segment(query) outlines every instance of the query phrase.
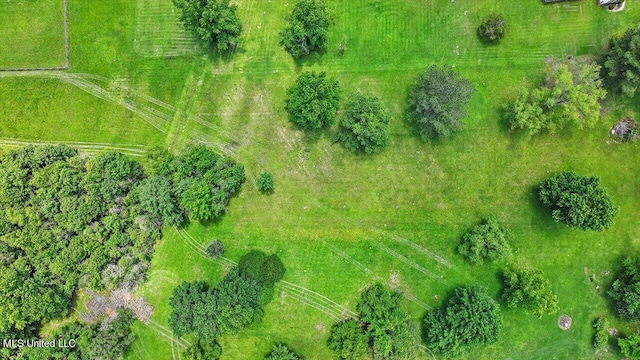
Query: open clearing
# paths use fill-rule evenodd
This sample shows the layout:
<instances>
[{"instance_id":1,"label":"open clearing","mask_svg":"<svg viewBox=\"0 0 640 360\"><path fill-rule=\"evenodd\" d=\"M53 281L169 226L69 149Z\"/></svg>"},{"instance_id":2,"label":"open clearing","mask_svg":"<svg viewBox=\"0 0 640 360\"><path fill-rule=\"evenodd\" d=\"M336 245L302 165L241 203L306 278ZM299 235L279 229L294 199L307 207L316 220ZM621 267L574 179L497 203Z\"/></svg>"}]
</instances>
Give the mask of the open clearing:
<instances>
[{"instance_id":1,"label":"open clearing","mask_svg":"<svg viewBox=\"0 0 640 360\"><path fill-rule=\"evenodd\" d=\"M139 290L155 307L152 325L135 324L136 339L126 359L173 359L192 338L174 339L167 325L170 291L181 282L203 279L213 284L222 278L225 268L251 248L278 253L287 268L283 283L266 309L263 321L233 336L222 337L223 359L262 359L275 342L285 342L308 359L328 360L332 355L325 345L331 324L353 312L361 290L378 280L405 292L404 305L416 322L456 286L480 283L498 297L500 286L496 265L470 266L455 251L461 235L488 215L494 215L512 230L517 260L543 270L560 300L560 313L539 319L504 308L504 330L499 343L466 355L470 359L594 359L591 322L597 315L612 315L604 291L608 278L598 278L599 290L588 279L583 267L596 274L613 269L621 256L639 245L640 144L610 143L607 132L612 124L623 116L640 117L638 102L609 102L601 123L593 130L540 135L530 140L509 131L501 118L501 106L514 99L520 86L533 86L542 75L546 58L600 54L610 36L638 23L640 7L630 3L622 13L610 14L587 1L544 6L537 0L504 1L492 0L378 0L328 1L334 12L327 53L294 63L277 43L290 0L238 0L239 14L244 26L244 48L229 58L199 56L167 10L170 1L118 0L69 3L71 52L71 69L63 77L23 76L0 77L0 137L6 141L56 141L115 145L133 150L143 146L167 146L174 152L193 142L205 142L245 164L248 180L222 220L209 225L193 224L183 232L165 227L163 240L157 244L148 280ZM285 89L306 69L322 70L337 78L345 94L358 90L379 96L391 115L392 142L386 151L374 157L354 156L331 142L330 133L310 140L288 122L284 108ZM431 64L453 64L476 88L464 131L440 143L424 144L416 138L404 120L407 92L416 73ZM563 169L600 177L620 211L611 230L600 233L572 230L554 222L536 198L535 187L542 179ZM491 12L501 12L509 23L508 34L499 46L483 46L474 35L479 19ZM215 238L226 244L228 261L213 262L201 255L202 247ZM273 172L276 190L272 196L260 195L252 182L261 171ZM566 332L556 326L559 314L568 314L574 322ZM6 57L3 48L0 66L37 65ZM23 34L10 45L22 57L27 49L14 47L30 38ZM346 53L341 57L336 54L337 43L346 37ZM150 18L152 2L163 16ZM0 22L6 14L7 2L0 4ZM615 359L617 353L600 354L602 359ZM615 321L612 325L625 331L629 326ZM64 44L58 48L64 61Z\"/></svg>"}]
</instances>

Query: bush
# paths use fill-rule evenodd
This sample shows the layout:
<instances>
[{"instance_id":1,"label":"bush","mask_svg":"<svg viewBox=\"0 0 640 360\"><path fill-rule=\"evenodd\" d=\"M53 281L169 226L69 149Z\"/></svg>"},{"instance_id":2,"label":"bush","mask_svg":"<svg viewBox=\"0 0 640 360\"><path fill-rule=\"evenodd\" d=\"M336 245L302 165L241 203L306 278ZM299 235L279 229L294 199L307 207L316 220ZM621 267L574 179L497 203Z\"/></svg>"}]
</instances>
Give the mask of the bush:
<instances>
[{"instance_id":1,"label":"bush","mask_svg":"<svg viewBox=\"0 0 640 360\"><path fill-rule=\"evenodd\" d=\"M598 317L594 322L593 326L596 330L597 331L606 331L609 327L609 322L607 318L600 316L602 317Z\"/></svg>"},{"instance_id":2,"label":"bush","mask_svg":"<svg viewBox=\"0 0 640 360\"><path fill-rule=\"evenodd\" d=\"M624 321L640 321L640 279L637 274L640 274L640 256L627 256L622 262L623 268L618 277L613 283L611 289L607 292L615 302L616 312Z\"/></svg>"},{"instance_id":3,"label":"bush","mask_svg":"<svg viewBox=\"0 0 640 360\"><path fill-rule=\"evenodd\" d=\"M180 20L184 25L186 29L190 32L202 43L215 48L219 51L226 51L237 47L240 42L240 34L242 30L242 26L236 12L238 6L229 4L229 0L172 0L175 6L181 11Z\"/></svg>"},{"instance_id":4,"label":"bush","mask_svg":"<svg viewBox=\"0 0 640 360\"><path fill-rule=\"evenodd\" d=\"M217 240L213 240L206 248L206 251L207 255L214 259L218 258L223 254L225 250L225 246L224 245L221 241Z\"/></svg>"},{"instance_id":5,"label":"bush","mask_svg":"<svg viewBox=\"0 0 640 360\"><path fill-rule=\"evenodd\" d=\"M557 296L552 293L549 281L545 278L540 270L524 268L508 268L504 270L504 279L503 298L509 307L516 308L522 308L528 313L541 317L543 313L552 314L558 311L559 309Z\"/></svg>"},{"instance_id":6,"label":"bush","mask_svg":"<svg viewBox=\"0 0 640 360\"><path fill-rule=\"evenodd\" d=\"M219 344L215 341L211 341L196 339L195 343L191 346L187 347L183 353L184 357L190 360L217 360L221 356L222 350Z\"/></svg>"},{"instance_id":7,"label":"bush","mask_svg":"<svg viewBox=\"0 0 640 360\"><path fill-rule=\"evenodd\" d=\"M353 152L369 154L381 152L390 143L389 126L390 118L382 107L378 98L374 97L369 97L358 93L352 96L347 103L342 117L340 123L336 138L347 149Z\"/></svg>"},{"instance_id":8,"label":"bush","mask_svg":"<svg viewBox=\"0 0 640 360\"><path fill-rule=\"evenodd\" d=\"M617 91L629 97L634 97L640 85L640 28L630 28L620 37L615 37L611 39L608 50L604 54L604 71L607 77L607 83Z\"/></svg>"},{"instance_id":9,"label":"bush","mask_svg":"<svg viewBox=\"0 0 640 360\"><path fill-rule=\"evenodd\" d=\"M640 335L637 333L633 333L625 338L618 338L618 344L621 350L622 355L627 357L632 360L640 360Z\"/></svg>"},{"instance_id":10,"label":"bush","mask_svg":"<svg viewBox=\"0 0 640 360\"><path fill-rule=\"evenodd\" d=\"M448 136L452 133L460 130L463 126L461 120L466 114L466 108L475 91L473 85L466 79L462 78L449 67L433 65L417 76L409 97L408 121L415 125L421 137L425 141Z\"/></svg>"},{"instance_id":11,"label":"bush","mask_svg":"<svg viewBox=\"0 0 640 360\"><path fill-rule=\"evenodd\" d=\"M602 350L606 348L608 341L609 337L606 331L597 331L594 337L593 345L595 349Z\"/></svg>"},{"instance_id":12,"label":"bush","mask_svg":"<svg viewBox=\"0 0 640 360\"><path fill-rule=\"evenodd\" d=\"M264 172L259 175L259 176L256 182L256 186L260 192L265 193L272 193L274 190L274 184L272 174L268 172Z\"/></svg>"},{"instance_id":13,"label":"bush","mask_svg":"<svg viewBox=\"0 0 640 360\"><path fill-rule=\"evenodd\" d=\"M367 352L367 338L363 329L359 322L354 319L350 319L337 323L333 325L327 342L329 349L333 350L338 358L344 360L358 360L364 358Z\"/></svg>"},{"instance_id":14,"label":"bush","mask_svg":"<svg viewBox=\"0 0 640 360\"><path fill-rule=\"evenodd\" d=\"M327 35L327 30L329 26L329 20L326 8L322 1L314 0L298 0L294 5L292 13L287 18L288 26L280 32L281 39L280 44L295 60L314 51L324 51L326 47Z\"/></svg>"},{"instance_id":15,"label":"bush","mask_svg":"<svg viewBox=\"0 0 640 360\"><path fill-rule=\"evenodd\" d=\"M331 125L335 122L336 113L340 97L340 92L337 81L331 78L328 78L324 72L305 71L299 76L293 86L287 89L287 95L285 107L289 115L289 120L295 124L303 130L312 131Z\"/></svg>"},{"instance_id":16,"label":"bush","mask_svg":"<svg viewBox=\"0 0 640 360\"><path fill-rule=\"evenodd\" d=\"M482 264L484 260L493 261L508 259L511 255L511 249L508 240L509 236L508 232L493 219L488 218L468 233L463 236L461 243L458 248L459 253L467 258L473 264L478 263Z\"/></svg>"},{"instance_id":17,"label":"bush","mask_svg":"<svg viewBox=\"0 0 640 360\"><path fill-rule=\"evenodd\" d=\"M565 171L561 173L543 181L540 186L539 197L543 204L551 209L553 219L573 228L579 228L583 230L590 229L596 231L601 231L610 227L618 210L614 205L611 199L600 185L599 177L593 177L580 176L572 172Z\"/></svg>"},{"instance_id":18,"label":"bush","mask_svg":"<svg viewBox=\"0 0 640 360\"><path fill-rule=\"evenodd\" d=\"M298 355L285 344L276 344L273 349L265 358L265 360L302 360L302 358Z\"/></svg>"},{"instance_id":19,"label":"bush","mask_svg":"<svg viewBox=\"0 0 640 360\"><path fill-rule=\"evenodd\" d=\"M477 32L482 41L493 44L497 43L504 37L505 33L505 20L503 16L496 14L492 14L482 21L481 25L478 27Z\"/></svg>"}]
</instances>

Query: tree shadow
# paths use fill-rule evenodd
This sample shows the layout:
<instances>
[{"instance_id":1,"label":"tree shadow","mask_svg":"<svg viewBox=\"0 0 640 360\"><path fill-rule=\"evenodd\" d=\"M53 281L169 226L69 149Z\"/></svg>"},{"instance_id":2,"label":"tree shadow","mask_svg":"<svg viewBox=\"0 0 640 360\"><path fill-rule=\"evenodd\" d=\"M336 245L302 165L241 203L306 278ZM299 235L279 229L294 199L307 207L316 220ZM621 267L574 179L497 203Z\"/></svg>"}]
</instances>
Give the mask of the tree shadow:
<instances>
[{"instance_id":1,"label":"tree shadow","mask_svg":"<svg viewBox=\"0 0 640 360\"><path fill-rule=\"evenodd\" d=\"M295 72L300 73L305 68L309 68L315 66L324 64L324 56L327 52L326 48L325 50L317 50L310 53L298 59L294 59Z\"/></svg>"}]
</instances>

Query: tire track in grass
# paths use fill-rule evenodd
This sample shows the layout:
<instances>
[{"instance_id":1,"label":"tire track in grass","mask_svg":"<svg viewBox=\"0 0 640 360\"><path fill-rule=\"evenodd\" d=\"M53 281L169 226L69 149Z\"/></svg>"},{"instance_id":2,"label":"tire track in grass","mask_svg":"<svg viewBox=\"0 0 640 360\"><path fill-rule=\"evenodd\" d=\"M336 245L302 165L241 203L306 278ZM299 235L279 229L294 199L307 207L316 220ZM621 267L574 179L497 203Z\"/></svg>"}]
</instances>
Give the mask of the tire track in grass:
<instances>
[{"instance_id":1,"label":"tire track in grass","mask_svg":"<svg viewBox=\"0 0 640 360\"><path fill-rule=\"evenodd\" d=\"M387 247L380 242L376 242L376 245L382 250L388 254L404 263L412 268L437 281L446 284L450 284L444 279L443 275L439 276L433 273L422 266L416 263L402 255Z\"/></svg>"},{"instance_id":2,"label":"tire track in grass","mask_svg":"<svg viewBox=\"0 0 640 360\"><path fill-rule=\"evenodd\" d=\"M332 300L323 295L313 291L305 287L283 280L278 283L281 287L289 288L292 291L296 291L302 294L306 295L310 294L320 301L326 304L335 311L342 314L344 313L352 316L356 315L356 313L343 306Z\"/></svg>"},{"instance_id":3,"label":"tire track in grass","mask_svg":"<svg viewBox=\"0 0 640 360\"><path fill-rule=\"evenodd\" d=\"M29 145L38 145L38 146L63 144L77 149L82 152L93 153L97 153L111 151L116 151L131 156L143 156L148 148L142 145L115 144L101 143L80 142L68 141L37 141L8 138L0 138L0 146L11 147L21 147Z\"/></svg>"},{"instance_id":4,"label":"tire track in grass","mask_svg":"<svg viewBox=\"0 0 640 360\"><path fill-rule=\"evenodd\" d=\"M172 330L152 320L151 321L147 327L153 330L158 334L165 338L174 343L179 347L184 349L192 345L190 341L180 338L175 338Z\"/></svg>"}]
</instances>

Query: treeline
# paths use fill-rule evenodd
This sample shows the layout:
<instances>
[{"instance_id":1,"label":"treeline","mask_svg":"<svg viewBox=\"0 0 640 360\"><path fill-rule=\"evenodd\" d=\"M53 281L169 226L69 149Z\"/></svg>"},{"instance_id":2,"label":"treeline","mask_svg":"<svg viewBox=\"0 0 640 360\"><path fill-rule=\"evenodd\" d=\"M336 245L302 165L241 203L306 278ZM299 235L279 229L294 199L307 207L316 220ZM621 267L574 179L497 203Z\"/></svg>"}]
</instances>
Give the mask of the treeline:
<instances>
[{"instance_id":1,"label":"treeline","mask_svg":"<svg viewBox=\"0 0 640 360\"><path fill-rule=\"evenodd\" d=\"M66 145L40 147L30 146L8 152L0 157L0 338L33 338L41 325L69 313L72 298L79 288L89 288L97 290L132 289L143 281L151 258L155 241L160 238L162 224L181 225L190 220L211 220L222 215L230 198L244 181L244 168L232 160L220 157L205 147L196 145L177 157L161 150L149 154L150 167L146 173L140 164L121 154L111 152L88 158ZM5 355L12 350L2 349Z\"/></svg>"}]
</instances>

